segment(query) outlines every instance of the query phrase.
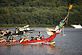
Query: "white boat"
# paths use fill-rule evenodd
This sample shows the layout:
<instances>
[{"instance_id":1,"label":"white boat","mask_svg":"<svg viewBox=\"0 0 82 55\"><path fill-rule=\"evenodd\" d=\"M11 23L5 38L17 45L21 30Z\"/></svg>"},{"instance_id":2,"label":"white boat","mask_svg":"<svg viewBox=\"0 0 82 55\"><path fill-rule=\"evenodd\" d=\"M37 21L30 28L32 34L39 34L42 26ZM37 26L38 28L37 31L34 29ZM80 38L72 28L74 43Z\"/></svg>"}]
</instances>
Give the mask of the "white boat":
<instances>
[{"instance_id":1,"label":"white boat","mask_svg":"<svg viewBox=\"0 0 82 55\"><path fill-rule=\"evenodd\" d=\"M21 31L28 30L28 31L32 29L29 28L29 25L27 25L23 27L19 27L20 32Z\"/></svg>"},{"instance_id":2,"label":"white boat","mask_svg":"<svg viewBox=\"0 0 82 55\"><path fill-rule=\"evenodd\" d=\"M82 29L82 27L79 23L79 25L70 25L76 29Z\"/></svg>"},{"instance_id":3,"label":"white boat","mask_svg":"<svg viewBox=\"0 0 82 55\"><path fill-rule=\"evenodd\" d=\"M22 27L17 27L15 31L15 33L18 33L22 31L28 32L28 31L32 32L30 31L35 31L29 28L29 25L27 25Z\"/></svg>"}]
</instances>

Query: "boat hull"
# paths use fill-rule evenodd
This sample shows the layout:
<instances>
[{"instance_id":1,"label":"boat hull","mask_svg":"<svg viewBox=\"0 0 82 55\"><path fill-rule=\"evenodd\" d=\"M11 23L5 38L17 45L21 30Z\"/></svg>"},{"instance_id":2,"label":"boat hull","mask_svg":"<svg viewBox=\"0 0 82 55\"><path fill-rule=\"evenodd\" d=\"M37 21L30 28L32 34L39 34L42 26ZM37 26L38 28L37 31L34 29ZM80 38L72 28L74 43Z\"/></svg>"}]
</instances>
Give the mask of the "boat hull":
<instances>
[{"instance_id":1,"label":"boat hull","mask_svg":"<svg viewBox=\"0 0 82 55\"><path fill-rule=\"evenodd\" d=\"M43 44L49 42L51 42L56 36L56 34L54 34L52 35L48 38L40 40L29 40L23 41L19 44L27 45L25 44Z\"/></svg>"},{"instance_id":2,"label":"boat hull","mask_svg":"<svg viewBox=\"0 0 82 55\"><path fill-rule=\"evenodd\" d=\"M11 46L16 45L21 43L18 41L14 41L16 42L2 42L1 41L0 46Z\"/></svg>"},{"instance_id":3,"label":"boat hull","mask_svg":"<svg viewBox=\"0 0 82 55\"><path fill-rule=\"evenodd\" d=\"M21 44L19 40L14 42L0 42L0 46L10 46L20 44L24 45L31 44L45 44L52 45L52 41L56 36L56 34L51 35L50 37L40 40L30 40L22 41Z\"/></svg>"}]
</instances>

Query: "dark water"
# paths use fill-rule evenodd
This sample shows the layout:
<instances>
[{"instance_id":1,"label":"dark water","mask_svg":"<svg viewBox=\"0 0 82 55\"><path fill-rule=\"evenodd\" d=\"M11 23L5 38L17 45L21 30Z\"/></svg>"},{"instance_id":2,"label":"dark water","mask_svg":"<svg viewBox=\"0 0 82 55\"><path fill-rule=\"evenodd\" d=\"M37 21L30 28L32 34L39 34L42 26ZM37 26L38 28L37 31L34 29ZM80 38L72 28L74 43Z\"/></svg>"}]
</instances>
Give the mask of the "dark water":
<instances>
[{"instance_id":1,"label":"dark water","mask_svg":"<svg viewBox=\"0 0 82 55\"><path fill-rule=\"evenodd\" d=\"M57 37L53 40L56 42L56 46L54 47L47 45L30 45L24 46L20 45L12 46L6 46L0 47L0 55L82 55L82 29L77 29L69 28L65 28L63 37L62 34L57 35ZM38 34L38 31L41 31L42 35L43 33L46 38L48 36L45 31L45 28L33 28L37 31L35 32L30 34L30 36L33 36Z\"/></svg>"}]
</instances>

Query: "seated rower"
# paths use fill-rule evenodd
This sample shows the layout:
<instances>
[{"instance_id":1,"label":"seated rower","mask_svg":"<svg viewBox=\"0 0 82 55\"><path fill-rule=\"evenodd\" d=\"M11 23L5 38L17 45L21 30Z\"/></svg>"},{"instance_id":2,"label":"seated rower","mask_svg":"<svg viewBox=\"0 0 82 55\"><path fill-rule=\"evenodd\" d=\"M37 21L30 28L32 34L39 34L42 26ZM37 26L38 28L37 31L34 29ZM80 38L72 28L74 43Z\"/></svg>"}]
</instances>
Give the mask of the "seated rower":
<instances>
[{"instance_id":1,"label":"seated rower","mask_svg":"<svg viewBox=\"0 0 82 55\"><path fill-rule=\"evenodd\" d=\"M28 41L27 40L29 41L30 40L26 37L24 37L24 41Z\"/></svg>"},{"instance_id":2,"label":"seated rower","mask_svg":"<svg viewBox=\"0 0 82 55\"><path fill-rule=\"evenodd\" d=\"M43 35L39 38L42 40L44 40L44 35Z\"/></svg>"},{"instance_id":3,"label":"seated rower","mask_svg":"<svg viewBox=\"0 0 82 55\"><path fill-rule=\"evenodd\" d=\"M28 37L27 32L22 32L25 34L21 35L20 43L24 41L28 41L27 40L29 41L30 40L26 37Z\"/></svg>"},{"instance_id":4,"label":"seated rower","mask_svg":"<svg viewBox=\"0 0 82 55\"><path fill-rule=\"evenodd\" d=\"M15 37L13 37L12 40L12 42L16 42L17 41Z\"/></svg>"},{"instance_id":5,"label":"seated rower","mask_svg":"<svg viewBox=\"0 0 82 55\"><path fill-rule=\"evenodd\" d=\"M32 37L31 36L31 40L36 40L36 38Z\"/></svg>"},{"instance_id":6,"label":"seated rower","mask_svg":"<svg viewBox=\"0 0 82 55\"><path fill-rule=\"evenodd\" d=\"M41 40L40 37L37 37L37 40Z\"/></svg>"}]
</instances>

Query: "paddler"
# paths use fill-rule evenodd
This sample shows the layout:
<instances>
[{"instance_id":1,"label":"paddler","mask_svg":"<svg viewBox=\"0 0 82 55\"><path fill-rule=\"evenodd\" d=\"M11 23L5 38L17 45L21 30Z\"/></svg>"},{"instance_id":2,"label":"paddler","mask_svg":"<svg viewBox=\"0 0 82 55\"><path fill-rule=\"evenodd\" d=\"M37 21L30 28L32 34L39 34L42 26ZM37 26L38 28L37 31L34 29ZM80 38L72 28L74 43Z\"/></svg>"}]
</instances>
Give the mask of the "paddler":
<instances>
[{"instance_id":1,"label":"paddler","mask_svg":"<svg viewBox=\"0 0 82 55\"><path fill-rule=\"evenodd\" d=\"M11 32L8 28L5 32L7 32L3 35L6 36L6 41L9 42L11 34Z\"/></svg>"},{"instance_id":2,"label":"paddler","mask_svg":"<svg viewBox=\"0 0 82 55\"><path fill-rule=\"evenodd\" d=\"M41 38L41 41L44 37L39 30L39 35L38 36L40 40Z\"/></svg>"},{"instance_id":3,"label":"paddler","mask_svg":"<svg viewBox=\"0 0 82 55\"><path fill-rule=\"evenodd\" d=\"M20 43L24 41L29 41L28 37L27 39L28 35L27 32L23 31L23 33L25 34L21 35Z\"/></svg>"}]
</instances>

